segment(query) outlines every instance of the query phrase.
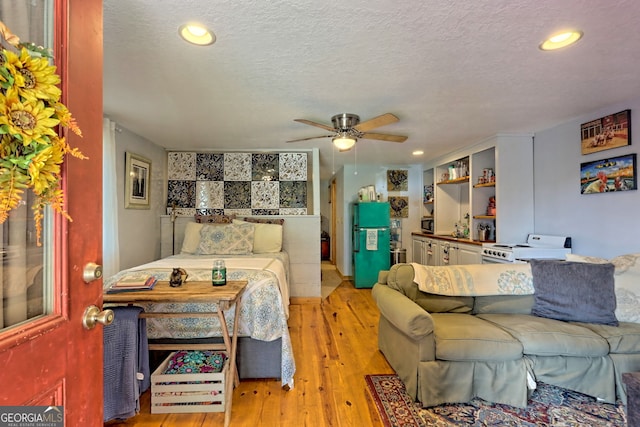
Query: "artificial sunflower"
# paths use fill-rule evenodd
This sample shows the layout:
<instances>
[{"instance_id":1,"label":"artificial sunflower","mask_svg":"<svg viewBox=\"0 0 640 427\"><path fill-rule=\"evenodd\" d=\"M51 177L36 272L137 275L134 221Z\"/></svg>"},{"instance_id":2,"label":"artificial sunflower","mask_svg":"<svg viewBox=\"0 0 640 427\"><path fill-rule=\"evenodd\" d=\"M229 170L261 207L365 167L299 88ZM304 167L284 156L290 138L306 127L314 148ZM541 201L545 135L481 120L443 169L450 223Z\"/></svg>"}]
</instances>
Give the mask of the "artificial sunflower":
<instances>
[{"instance_id":1,"label":"artificial sunflower","mask_svg":"<svg viewBox=\"0 0 640 427\"><path fill-rule=\"evenodd\" d=\"M64 138L60 137L57 128L63 126L81 136L81 132L75 120L65 105L60 102L61 91L57 86L61 79L56 73L56 67L49 64L50 53L45 49L29 43L21 43L18 37L10 32L6 26L0 21L0 34L18 53L5 48L0 42L0 224L7 219L11 210L18 206L26 190L31 189L37 198L32 206L36 229L37 245L41 244L42 223L44 208L48 205L68 219L72 220L64 208L64 193L60 187L61 167L67 154L82 159L87 158L76 148L70 147Z\"/></svg>"}]
</instances>

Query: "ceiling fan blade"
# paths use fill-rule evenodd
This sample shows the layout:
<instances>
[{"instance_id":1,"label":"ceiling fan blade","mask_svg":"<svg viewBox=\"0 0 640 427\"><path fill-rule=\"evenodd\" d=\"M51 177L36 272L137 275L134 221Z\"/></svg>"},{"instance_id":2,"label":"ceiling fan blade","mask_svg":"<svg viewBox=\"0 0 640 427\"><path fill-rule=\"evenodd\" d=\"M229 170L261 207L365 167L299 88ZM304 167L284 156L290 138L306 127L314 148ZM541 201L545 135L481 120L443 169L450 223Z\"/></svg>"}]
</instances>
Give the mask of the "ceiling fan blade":
<instances>
[{"instance_id":1,"label":"ceiling fan blade","mask_svg":"<svg viewBox=\"0 0 640 427\"><path fill-rule=\"evenodd\" d=\"M313 126L321 128L330 131L335 131L334 127L319 123L304 119L294 119L294 121Z\"/></svg>"},{"instance_id":2,"label":"ceiling fan blade","mask_svg":"<svg viewBox=\"0 0 640 427\"><path fill-rule=\"evenodd\" d=\"M330 134L332 135L326 135L311 137L298 139L286 141L287 143L303 141L307 141L308 140L321 138L332 137L336 135L334 134Z\"/></svg>"},{"instance_id":3,"label":"ceiling fan blade","mask_svg":"<svg viewBox=\"0 0 640 427\"><path fill-rule=\"evenodd\" d=\"M358 124L358 125L354 126L355 129L361 132L365 132L372 129L390 124L399 121L398 117L390 113L385 114L381 115L374 118Z\"/></svg>"},{"instance_id":4,"label":"ceiling fan blade","mask_svg":"<svg viewBox=\"0 0 640 427\"><path fill-rule=\"evenodd\" d=\"M364 133L361 138L366 139L381 140L385 141L402 143L408 138L407 136L375 133Z\"/></svg>"}]
</instances>

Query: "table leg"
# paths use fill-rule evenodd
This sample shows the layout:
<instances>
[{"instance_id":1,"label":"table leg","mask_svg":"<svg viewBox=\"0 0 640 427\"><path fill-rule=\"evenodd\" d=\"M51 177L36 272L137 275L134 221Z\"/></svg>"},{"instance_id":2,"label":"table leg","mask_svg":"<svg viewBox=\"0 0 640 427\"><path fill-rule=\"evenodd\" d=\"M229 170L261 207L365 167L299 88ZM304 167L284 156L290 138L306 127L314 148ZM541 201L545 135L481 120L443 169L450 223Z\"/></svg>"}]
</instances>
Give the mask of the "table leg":
<instances>
[{"instance_id":1,"label":"table leg","mask_svg":"<svg viewBox=\"0 0 640 427\"><path fill-rule=\"evenodd\" d=\"M234 386L239 385L239 378L237 370L236 361L238 327L240 296L235 303L235 310L233 330L233 336L230 337L224 314L224 311L220 306L218 310L218 315L221 325L225 346L228 350L229 364L229 369L226 380L225 389L226 398L225 407L225 417L224 426L229 427L232 410L232 398Z\"/></svg>"}]
</instances>

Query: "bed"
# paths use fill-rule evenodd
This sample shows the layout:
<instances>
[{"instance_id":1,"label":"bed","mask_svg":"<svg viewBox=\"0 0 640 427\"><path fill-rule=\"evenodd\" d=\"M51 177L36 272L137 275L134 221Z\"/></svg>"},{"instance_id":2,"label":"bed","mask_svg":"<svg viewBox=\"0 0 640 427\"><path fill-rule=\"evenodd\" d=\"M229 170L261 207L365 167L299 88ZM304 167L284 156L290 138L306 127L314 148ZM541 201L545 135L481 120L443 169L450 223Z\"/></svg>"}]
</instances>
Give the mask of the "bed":
<instances>
[{"instance_id":1,"label":"bed","mask_svg":"<svg viewBox=\"0 0 640 427\"><path fill-rule=\"evenodd\" d=\"M278 224L249 222L233 219L223 223L212 223L209 217L196 217L196 221L188 224L180 253L122 271L104 281L105 291L120 280L133 275L153 274L160 280L168 280L173 269L180 267L187 271L188 276L183 286L188 286L189 281L211 280L211 270L214 260L224 259L227 270L227 280L246 280L248 284L240 304L238 361L241 378L259 378L280 377L283 387L292 388L295 364L287 322L289 311L289 255L282 250L282 221ZM147 318L147 335L150 342L205 342L222 336L218 318ZM142 306L146 312L162 311L167 312L198 311L205 312L215 310L215 304L146 303ZM235 307L225 313L228 326L232 331ZM280 358L278 375L274 375L273 364ZM267 354L271 360L265 360Z\"/></svg>"}]
</instances>

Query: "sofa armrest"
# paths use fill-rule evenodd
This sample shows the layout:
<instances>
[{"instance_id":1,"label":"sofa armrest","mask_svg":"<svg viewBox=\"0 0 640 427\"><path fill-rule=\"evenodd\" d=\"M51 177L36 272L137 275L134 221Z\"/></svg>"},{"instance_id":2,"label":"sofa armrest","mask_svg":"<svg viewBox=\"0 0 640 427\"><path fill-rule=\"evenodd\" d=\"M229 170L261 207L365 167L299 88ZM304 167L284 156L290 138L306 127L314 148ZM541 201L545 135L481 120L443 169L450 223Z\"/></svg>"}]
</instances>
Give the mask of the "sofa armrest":
<instances>
[{"instance_id":1,"label":"sofa armrest","mask_svg":"<svg viewBox=\"0 0 640 427\"><path fill-rule=\"evenodd\" d=\"M387 284L387 279L389 274L389 270L381 270L380 272L379 270L378 278L377 282L381 284Z\"/></svg>"},{"instance_id":2,"label":"sofa armrest","mask_svg":"<svg viewBox=\"0 0 640 427\"><path fill-rule=\"evenodd\" d=\"M372 295L383 317L401 331L410 337L415 340L419 340L433 332L433 319L429 313L419 306L413 301L401 293L383 284L378 283L373 286Z\"/></svg>"}]
</instances>

